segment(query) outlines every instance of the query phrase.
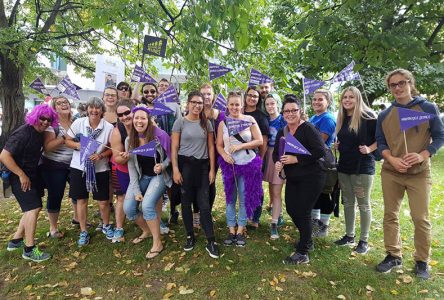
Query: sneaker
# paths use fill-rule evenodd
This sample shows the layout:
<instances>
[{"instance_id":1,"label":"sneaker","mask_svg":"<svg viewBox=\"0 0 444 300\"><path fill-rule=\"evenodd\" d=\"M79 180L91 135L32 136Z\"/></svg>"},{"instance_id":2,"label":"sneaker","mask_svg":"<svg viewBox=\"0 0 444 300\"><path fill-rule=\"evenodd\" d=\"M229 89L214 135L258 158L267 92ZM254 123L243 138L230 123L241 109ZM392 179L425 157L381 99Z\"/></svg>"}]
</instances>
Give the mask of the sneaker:
<instances>
[{"instance_id":1,"label":"sneaker","mask_svg":"<svg viewBox=\"0 0 444 300\"><path fill-rule=\"evenodd\" d=\"M361 254L366 254L368 252L369 248L368 243L364 241L360 240L358 243L358 245L353 249L356 253Z\"/></svg>"},{"instance_id":2,"label":"sneaker","mask_svg":"<svg viewBox=\"0 0 444 300\"><path fill-rule=\"evenodd\" d=\"M80 234L78 242L78 246L80 247L88 245L90 240L90 237L87 231L82 231Z\"/></svg>"},{"instance_id":3,"label":"sneaker","mask_svg":"<svg viewBox=\"0 0 444 300\"><path fill-rule=\"evenodd\" d=\"M22 258L26 259L27 260L31 260L35 262L41 262L47 260L51 257L50 254L43 252L36 246L35 246L32 251L28 252L23 251Z\"/></svg>"},{"instance_id":4,"label":"sneaker","mask_svg":"<svg viewBox=\"0 0 444 300\"><path fill-rule=\"evenodd\" d=\"M246 245L246 240L244 235L239 233L236 236L236 246L241 247L245 247Z\"/></svg>"},{"instance_id":5,"label":"sneaker","mask_svg":"<svg viewBox=\"0 0 444 300\"><path fill-rule=\"evenodd\" d=\"M194 213L193 216L193 227L196 228L200 228L200 213Z\"/></svg>"},{"instance_id":6,"label":"sneaker","mask_svg":"<svg viewBox=\"0 0 444 300\"><path fill-rule=\"evenodd\" d=\"M103 231L103 224L102 220L100 220L95 230L96 231Z\"/></svg>"},{"instance_id":7,"label":"sneaker","mask_svg":"<svg viewBox=\"0 0 444 300\"><path fill-rule=\"evenodd\" d=\"M114 234L112 239L112 243L124 242L124 229L122 228L117 228L114 230Z\"/></svg>"},{"instance_id":8,"label":"sneaker","mask_svg":"<svg viewBox=\"0 0 444 300\"><path fill-rule=\"evenodd\" d=\"M183 250L188 252L189 251L193 250L196 242L194 237L188 236L187 235L187 239L185 244L183 248Z\"/></svg>"},{"instance_id":9,"label":"sneaker","mask_svg":"<svg viewBox=\"0 0 444 300\"><path fill-rule=\"evenodd\" d=\"M236 235L232 233L229 233L227 237L224 241L224 245L227 246L231 246L236 244Z\"/></svg>"},{"instance_id":10,"label":"sneaker","mask_svg":"<svg viewBox=\"0 0 444 300\"><path fill-rule=\"evenodd\" d=\"M210 242L209 241L205 249L208 253L210 257L215 258L219 258L219 250L217 244L213 241Z\"/></svg>"},{"instance_id":11,"label":"sneaker","mask_svg":"<svg viewBox=\"0 0 444 300\"><path fill-rule=\"evenodd\" d=\"M278 227L277 229L277 224L273 224L272 222L271 226L271 230L270 239L275 240L279 238Z\"/></svg>"},{"instance_id":12,"label":"sneaker","mask_svg":"<svg viewBox=\"0 0 444 300\"><path fill-rule=\"evenodd\" d=\"M350 237L346 235L345 234L342 238L334 242L336 245L341 246L351 246L355 244L355 239L354 237Z\"/></svg>"},{"instance_id":13,"label":"sneaker","mask_svg":"<svg viewBox=\"0 0 444 300\"><path fill-rule=\"evenodd\" d=\"M278 219L277 226L280 227L284 225L285 225L285 221L283 215L280 215Z\"/></svg>"},{"instance_id":14,"label":"sneaker","mask_svg":"<svg viewBox=\"0 0 444 300\"><path fill-rule=\"evenodd\" d=\"M312 237L316 237L319 232L320 228L319 227L320 220L316 219L312 219Z\"/></svg>"},{"instance_id":15,"label":"sneaker","mask_svg":"<svg viewBox=\"0 0 444 300\"><path fill-rule=\"evenodd\" d=\"M14 243L13 241L9 241L7 245L7 251L13 251L24 247L24 243L23 240L18 241L20 242Z\"/></svg>"},{"instance_id":16,"label":"sneaker","mask_svg":"<svg viewBox=\"0 0 444 300\"><path fill-rule=\"evenodd\" d=\"M328 225L324 224L322 221L318 221L318 229L316 235L311 235L314 237L327 237L328 233Z\"/></svg>"},{"instance_id":17,"label":"sneaker","mask_svg":"<svg viewBox=\"0 0 444 300\"><path fill-rule=\"evenodd\" d=\"M383 261L377 265L376 270L379 272L384 273L388 273L394 268L401 268L402 266L402 260L403 259L392 256L390 255L391 254L387 255Z\"/></svg>"},{"instance_id":18,"label":"sneaker","mask_svg":"<svg viewBox=\"0 0 444 300\"><path fill-rule=\"evenodd\" d=\"M163 235L168 234L169 232L169 228L162 220L160 223L160 234Z\"/></svg>"},{"instance_id":19,"label":"sneaker","mask_svg":"<svg viewBox=\"0 0 444 300\"><path fill-rule=\"evenodd\" d=\"M415 267L415 271L416 276L422 279L427 280L430 278L430 268L426 262L420 261L416 261Z\"/></svg>"},{"instance_id":20,"label":"sneaker","mask_svg":"<svg viewBox=\"0 0 444 300\"><path fill-rule=\"evenodd\" d=\"M111 224L109 224L107 225L102 227L102 233L105 234L106 238L110 240L112 240L114 236L114 230Z\"/></svg>"},{"instance_id":21,"label":"sneaker","mask_svg":"<svg viewBox=\"0 0 444 300\"><path fill-rule=\"evenodd\" d=\"M296 252L294 253L283 260L283 264L295 265L296 264L308 264L309 262L309 258L307 254L304 254L306 255Z\"/></svg>"},{"instance_id":22,"label":"sneaker","mask_svg":"<svg viewBox=\"0 0 444 300\"><path fill-rule=\"evenodd\" d=\"M177 225L178 223L179 213L180 212L176 211L172 213L171 213L169 221L169 224L173 224Z\"/></svg>"}]
</instances>

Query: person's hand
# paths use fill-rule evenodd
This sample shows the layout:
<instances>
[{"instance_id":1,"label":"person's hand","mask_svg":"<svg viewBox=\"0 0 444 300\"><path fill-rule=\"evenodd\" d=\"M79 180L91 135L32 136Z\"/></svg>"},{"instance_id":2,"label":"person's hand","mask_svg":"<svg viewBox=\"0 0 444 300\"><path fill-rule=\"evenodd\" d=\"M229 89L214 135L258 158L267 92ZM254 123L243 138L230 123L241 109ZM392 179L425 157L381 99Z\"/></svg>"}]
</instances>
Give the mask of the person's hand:
<instances>
[{"instance_id":1,"label":"person's hand","mask_svg":"<svg viewBox=\"0 0 444 300\"><path fill-rule=\"evenodd\" d=\"M124 159L128 159L129 155L129 153L127 152L120 152L119 155Z\"/></svg>"},{"instance_id":2,"label":"person's hand","mask_svg":"<svg viewBox=\"0 0 444 300\"><path fill-rule=\"evenodd\" d=\"M334 142L333 146L334 144L334 149L337 150L339 149L339 145L340 143L341 142L338 141Z\"/></svg>"},{"instance_id":3,"label":"person's hand","mask_svg":"<svg viewBox=\"0 0 444 300\"><path fill-rule=\"evenodd\" d=\"M183 179L181 174L179 170L174 170L173 168L173 179L176 184L181 185L183 183Z\"/></svg>"},{"instance_id":4,"label":"person's hand","mask_svg":"<svg viewBox=\"0 0 444 300\"><path fill-rule=\"evenodd\" d=\"M222 157L226 163L230 164L234 164L234 160L230 154L226 153L225 152L222 156Z\"/></svg>"},{"instance_id":5,"label":"person's hand","mask_svg":"<svg viewBox=\"0 0 444 300\"><path fill-rule=\"evenodd\" d=\"M280 162L285 165L298 163L297 157L293 155L284 155L282 156L281 157Z\"/></svg>"},{"instance_id":6,"label":"person's hand","mask_svg":"<svg viewBox=\"0 0 444 300\"><path fill-rule=\"evenodd\" d=\"M21 185L22 191L25 192L29 191L31 188L31 182L28 176L24 173L19 177L19 178Z\"/></svg>"},{"instance_id":7,"label":"person's hand","mask_svg":"<svg viewBox=\"0 0 444 300\"><path fill-rule=\"evenodd\" d=\"M409 167L410 169L411 165L401 158L391 156L388 160L388 162L392 165L395 170L401 173L406 173Z\"/></svg>"},{"instance_id":8,"label":"person's hand","mask_svg":"<svg viewBox=\"0 0 444 300\"><path fill-rule=\"evenodd\" d=\"M275 164L275 169L277 173L278 171L278 173L282 171L283 168L283 164L279 161L278 160Z\"/></svg>"},{"instance_id":9,"label":"person's hand","mask_svg":"<svg viewBox=\"0 0 444 300\"><path fill-rule=\"evenodd\" d=\"M209 173L209 183L212 184L215 180L215 174L214 170L210 170Z\"/></svg>"},{"instance_id":10,"label":"person's hand","mask_svg":"<svg viewBox=\"0 0 444 300\"><path fill-rule=\"evenodd\" d=\"M422 163L424 161L424 157L421 155L417 153L406 153L408 154L404 155L403 160L407 163L411 165Z\"/></svg>"},{"instance_id":11,"label":"person's hand","mask_svg":"<svg viewBox=\"0 0 444 300\"><path fill-rule=\"evenodd\" d=\"M95 162L98 161L103 158L100 154L95 153L93 154L89 157L91 161Z\"/></svg>"},{"instance_id":12,"label":"person's hand","mask_svg":"<svg viewBox=\"0 0 444 300\"><path fill-rule=\"evenodd\" d=\"M359 148L360 153L363 154L368 154L372 152L370 148L368 146L364 145L360 145Z\"/></svg>"},{"instance_id":13,"label":"person's hand","mask_svg":"<svg viewBox=\"0 0 444 300\"><path fill-rule=\"evenodd\" d=\"M159 163L155 165L154 168L154 172L155 174L159 174L161 173L163 168L162 166L163 165Z\"/></svg>"},{"instance_id":14,"label":"person's hand","mask_svg":"<svg viewBox=\"0 0 444 300\"><path fill-rule=\"evenodd\" d=\"M242 144L238 144L240 145L231 145L229 148L229 153L231 154L240 150L242 150Z\"/></svg>"},{"instance_id":15,"label":"person's hand","mask_svg":"<svg viewBox=\"0 0 444 300\"><path fill-rule=\"evenodd\" d=\"M140 202L141 201L143 200L143 195L142 194L138 194L135 196L135 200Z\"/></svg>"}]
</instances>

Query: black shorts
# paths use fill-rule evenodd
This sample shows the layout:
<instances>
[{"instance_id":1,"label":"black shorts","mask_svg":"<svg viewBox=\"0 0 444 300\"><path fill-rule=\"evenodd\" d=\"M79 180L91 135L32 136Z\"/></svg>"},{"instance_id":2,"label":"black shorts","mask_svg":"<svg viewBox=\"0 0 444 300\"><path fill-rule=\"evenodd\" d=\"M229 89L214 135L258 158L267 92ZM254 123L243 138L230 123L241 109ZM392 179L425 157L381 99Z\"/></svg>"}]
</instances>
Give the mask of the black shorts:
<instances>
[{"instance_id":1,"label":"black shorts","mask_svg":"<svg viewBox=\"0 0 444 300\"><path fill-rule=\"evenodd\" d=\"M86 188L86 178L83 176L84 172L80 170L74 168L70 168L70 184L69 197L76 199L89 199L89 194ZM93 191L93 199L99 201L109 201L109 186L110 182L109 171L102 172L96 173L96 181L97 191Z\"/></svg>"},{"instance_id":2,"label":"black shorts","mask_svg":"<svg viewBox=\"0 0 444 300\"><path fill-rule=\"evenodd\" d=\"M23 192L20 181L19 177L16 175L11 173L10 178L10 182L12 191L20 206L22 212L30 211L38 208L42 208L43 185L41 181L38 177L30 179L31 181L31 188L28 192Z\"/></svg>"}]
</instances>

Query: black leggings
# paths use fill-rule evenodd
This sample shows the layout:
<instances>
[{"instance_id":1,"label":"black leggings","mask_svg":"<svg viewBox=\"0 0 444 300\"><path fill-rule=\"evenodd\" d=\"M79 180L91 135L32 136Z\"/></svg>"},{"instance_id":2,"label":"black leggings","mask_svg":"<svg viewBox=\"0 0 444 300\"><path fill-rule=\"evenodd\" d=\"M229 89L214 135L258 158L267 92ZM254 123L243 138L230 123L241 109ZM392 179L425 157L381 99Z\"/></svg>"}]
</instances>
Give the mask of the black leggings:
<instances>
[{"instance_id":1,"label":"black leggings","mask_svg":"<svg viewBox=\"0 0 444 300\"><path fill-rule=\"evenodd\" d=\"M195 199L200 210L200 221L206 236L207 240L214 240L214 233L212 217L209 202L209 163L208 159L199 160L192 157L179 156L178 159L179 165L179 169L182 175L183 181L181 189L182 216L186 231L188 236L194 236L193 227L193 215L191 205L194 199Z\"/></svg>"},{"instance_id":2,"label":"black leggings","mask_svg":"<svg viewBox=\"0 0 444 300\"><path fill-rule=\"evenodd\" d=\"M288 178L285 187L285 200L287 213L289 214L299 231L300 235L299 241L296 245L296 252L303 254L307 254L312 242L312 230L311 211L323 188L325 180L325 172L320 173L316 173L295 178Z\"/></svg>"}]
</instances>

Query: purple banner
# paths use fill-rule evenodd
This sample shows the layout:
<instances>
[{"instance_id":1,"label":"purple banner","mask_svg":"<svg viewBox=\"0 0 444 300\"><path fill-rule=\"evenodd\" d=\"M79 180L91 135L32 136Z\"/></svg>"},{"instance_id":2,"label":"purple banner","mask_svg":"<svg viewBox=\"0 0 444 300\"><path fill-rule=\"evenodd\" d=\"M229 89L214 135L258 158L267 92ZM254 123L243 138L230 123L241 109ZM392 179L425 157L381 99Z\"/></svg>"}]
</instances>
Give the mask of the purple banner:
<instances>
[{"instance_id":1,"label":"purple banner","mask_svg":"<svg viewBox=\"0 0 444 300\"><path fill-rule=\"evenodd\" d=\"M74 98L78 100L80 100L80 98L77 92L77 90L76 85L73 84L69 78L69 77L67 74L59 83L56 87L57 90L61 92L59 93L63 93Z\"/></svg>"},{"instance_id":2,"label":"purple banner","mask_svg":"<svg viewBox=\"0 0 444 300\"><path fill-rule=\"evenodd\" d=\"M43 83L40 78L37 78L28 86L35 90L45 95L49 95L49 93L48 91L45 87Z\"/></svg>"},{"instance_id":3,"label":"purple banner","mask_svg":"<svg viewBox=\"0 0 444 300\"><path fill-rule=\"evenodd\" d=\"M296 154L311 155L311 154L295 137L289 133L288 133L286 137L286 140L284 152L287 152Z\"/></svg>"},{"instance_id":4,"label":"purple banner","mask_svg":"<svg viewBox=\"0 0 444 300\"><path fill-rule=\"evenodd\" d=\"M143 68L138 66L139 65L135 65L135 67L133 73L131 77L131 82L153 83L157 83L155 79L150 76Z\"/></svg>"},{"instance_id":5,"label":"purple banner","mask_svg":"<svg viewBox=\"0 0 444 300\"><path fill-rule=\"evenodd\" d=\"M250 126L254 124L249 121L239 119L229 118L231 117L226 117L225 122L226 125L228 130L229 136L231 136L235 135L244 130L247 128L252 127Z\"/></svg>"},{"instance_id":6,"label":"purple banner","mask_svg":"<svg viewBox=\"0 0 444 300\"><path fill-rule=\"evenodd\" d=\"M150 110L150 115L153 116L157 116L169 114L174 113L174 111L168 107L161 103L154 103L154 107L151 109Z\"/></svg>"},{"instance_id":7,"label":"purple banner","mask_svg":"<svg viewBox=\"0 0 444 300\"><path fill-rule=\"evenodd\" d=\"M355 80L361 80L361 78L358 72L354 72L353 69L355 65L355 62L353 61L342 70L337 74L335 75L331 81L332 83L337 82L341 82Z\"/></svg>"},{"instance_id":8,"label":"purple banner","mask_svg":"<svg viewBox=\"0 0 444 300\"><path fill-rule=\"evenodd\" d=\"M282 136L279 141L278 155L280 159L281 156L282 158L282 154L283 156L285 152L286 138L283 136Z\"/></svg>"},{"instance_id":9,"label":"purple banner","mask_svg":"<svg viewBox=\"0 0 444 300\"><path fill-rule=\"evenodd\" d=\"M91 156L93 154L94 154L100 145L98 142L90 138L83 135L81 135L80 140L80 164L83 164L85 160Z\"/></svg>"},{"instance_id":10,"label":"purple banner","mask_svg":"<svg viewBox=\"0 0 444 300\"><path fill-rule=\"evenodd\" d=\"M153 103L169 103L167 102L174 103L179 103L179 98L176 90L173 85L170 85L164 93L160 94L157 98L153 99Z\"/></svg>"},{"instance_id":11,"label":"purple banner","mask_svg":"<svg viewBox=\"0 0 444 300\"><path fill-rule=\"evenodd\" d=\"M223 95L220 92L216 99L213 105L213 108L217 109L221 111L225 111L227 108L227 102Z\"/></svg>"},{"instance_id":12,"label":"purple banner","mask_svg":"<svg viewBox=\"0 0 444 300\"><path fill-rule=\"evenodd\" d=\"M248 86L255 86L260 85L266 83L270 83L274 82L271 78L252 68L251 70L250 77L249 81Z\"/></svg>"},{"instance_id":13,"label":"purple banner","mask_svg":"<svg viewBox=\"0 0 444 300\"><path fill-rule=\"evenodd\" d=\"M233 69L219 65L209 62L209 72L210 80L213 80L220 77L233 70Z\"/></svg>"},{"instance_id":14,"label":"purple banner","mask_svg":"<svg viewBox=\"0 0 444 300\"><path fill-rule=\"evenodd\" d=\"M312 93L324 85L326 83L323 81L315 80L313 79L303 78L303 80L304 94L307 95Z\"/></svg>"},{"instance_id":15,"label":"purple banner","mask_svg":"<svg viewBox=\"0 0 444 300\"><path fill-rule=\"evenodd\" d=\"M153 140L146 144L129 151L129 153L143 156L154 157L156 152L156 140Z\"/></svg>"},{"instance_id":16,"label":"purple banner","mask_svg":"<svg viewBox=\"0 0 444 300\"><path fill-rule=\"evenodd\" d=\"M429 120L435 117L435 115L423 112L398 107L398 111L400 124L401 131L405 131L410 128L416 126Z\"/></svg>"}]
</instances>

